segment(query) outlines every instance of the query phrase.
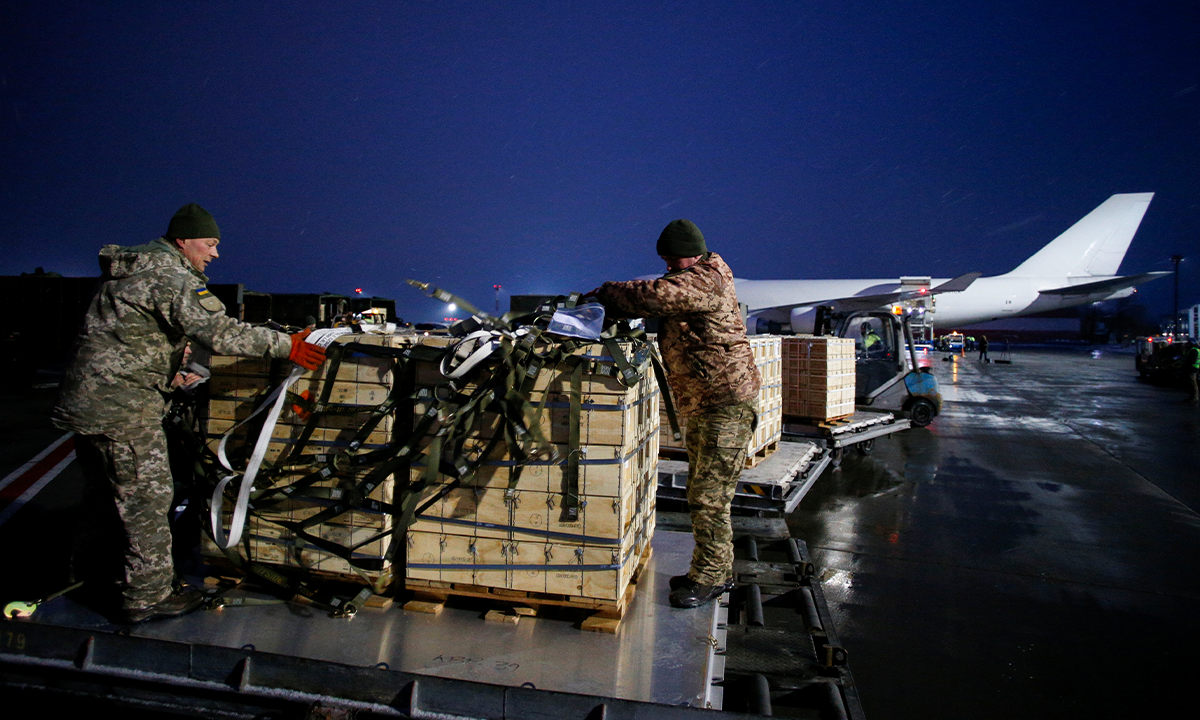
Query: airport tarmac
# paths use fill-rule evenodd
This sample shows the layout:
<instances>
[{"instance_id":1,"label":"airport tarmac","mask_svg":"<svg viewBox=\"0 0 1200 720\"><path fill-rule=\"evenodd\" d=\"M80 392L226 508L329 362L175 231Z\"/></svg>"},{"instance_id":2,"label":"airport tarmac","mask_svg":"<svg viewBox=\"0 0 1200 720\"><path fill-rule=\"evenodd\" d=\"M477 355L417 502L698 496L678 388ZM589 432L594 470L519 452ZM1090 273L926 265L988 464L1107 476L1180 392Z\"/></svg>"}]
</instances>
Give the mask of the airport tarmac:
<instances>
[{"instance_id":1,"label":"airport tarmac","mask_svg":"<svg viewBox=\"0 0 1200 720\"><path fill-rule=\"evenodd\" d=\"M1200 636L1200 577L1195 566L1200 552L1200 408L1180 403L1186 392L1139 382L1132 355L1105 349L1014 350L1011 365L980 364L973 355L936 366L947 405L929 428L911 430L879 441L872 456L850 459L820 480L788 521L791 532L808 543L868 718L1012 718L1171 717L1194 703L1192 687Z\"/></svg>"},{"instance_id":2,"label":"airport tarmac","mask_svg":"<svg viewBox=\"0 0 1200 720\"><path fill-rule=\"evenodd\" d=\"M1071 349L1013 349L1011 365L982 365L972 356L936 365L947 403L930 428L911 430L877 441L871 456L848 456L841 467L824 474L788 521L792 534L807 542L868 718L1053 718L1169 715L1190 701L1194 651L1200 644L1200 581L1193 565L1200 552L1200 408L1180 402L1185 392L1141 383L1128 353ZM0 540L6 553L0 600L35 596L64 587L70 534L78 519L79 474L64 445L31 462L64 435L47 423L53 388L0 398L0 477L13 478L0 492ZM40 489L26 481L34 475L45 483Z\"/></svg>"}]
</instances>

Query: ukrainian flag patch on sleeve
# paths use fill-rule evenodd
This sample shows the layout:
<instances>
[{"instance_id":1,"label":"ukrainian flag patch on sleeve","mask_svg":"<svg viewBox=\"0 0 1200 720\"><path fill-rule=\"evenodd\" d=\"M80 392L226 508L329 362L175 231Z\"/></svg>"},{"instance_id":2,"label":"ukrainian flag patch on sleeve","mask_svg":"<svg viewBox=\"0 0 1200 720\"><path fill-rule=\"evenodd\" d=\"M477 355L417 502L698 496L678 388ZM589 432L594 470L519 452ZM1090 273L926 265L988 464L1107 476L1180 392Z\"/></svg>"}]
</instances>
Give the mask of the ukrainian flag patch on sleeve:
<instances>
[{"instance_id":1,"label":"ukrainian flag patch on sleeve","mask_svg":"<svg viewBox=\"0 0 1200 720\"><path fill-rule=\"evenodd\" d=\"M223 305L219 299L209 291L206 287L202 287L195 290L197 296L201 306L205 309L211 312L219 312L224 309Z\"/></svg>"}]
</instances>

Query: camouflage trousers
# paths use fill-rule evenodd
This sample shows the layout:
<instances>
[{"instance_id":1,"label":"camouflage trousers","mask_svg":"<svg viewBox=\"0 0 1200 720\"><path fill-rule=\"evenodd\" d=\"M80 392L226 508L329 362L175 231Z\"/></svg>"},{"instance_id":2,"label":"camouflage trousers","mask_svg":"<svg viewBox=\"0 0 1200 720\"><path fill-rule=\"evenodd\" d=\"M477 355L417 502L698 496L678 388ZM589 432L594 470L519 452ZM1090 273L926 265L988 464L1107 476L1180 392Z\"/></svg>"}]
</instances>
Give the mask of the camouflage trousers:
<instances>
[{"instance_id":1,"label":"camouflage trousers","mask_svg":"<svg viewBox=\"0 0 1200 720\"><path fill-rule=\"evenodd\" d=\"M695 546L688 577L699 584L710 585L721 583L732 576L733 556L731 505L738 479L745 462L747 447L757 423L757 401L753 400L695 414L688 418L686 437L689 464L687 494Z\"/></svg>"},{"instance_id":2,"label":"camouflage trousers","mask_svg":"<svg viewBox=\"0 0 1200 720\"><path fill-rule=\"evenodd\" d=\"M92 586L90 594L105 604L118 603L125 609L144 608L163 600L171 593L175 576L169 515L173 494L173 482L163 428L132 427L115 437L104 435L76 435L76 446L84 477L84 519L78 534L72 561L72 574Z\"/></svg>"}]
</instances>

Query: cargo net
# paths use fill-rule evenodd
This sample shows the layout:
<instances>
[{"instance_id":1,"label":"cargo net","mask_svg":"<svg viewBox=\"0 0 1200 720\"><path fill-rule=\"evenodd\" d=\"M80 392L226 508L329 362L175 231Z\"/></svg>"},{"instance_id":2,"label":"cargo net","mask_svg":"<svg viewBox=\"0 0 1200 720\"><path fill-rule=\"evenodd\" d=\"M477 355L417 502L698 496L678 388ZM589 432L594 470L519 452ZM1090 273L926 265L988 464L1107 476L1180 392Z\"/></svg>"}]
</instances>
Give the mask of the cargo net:
<instances>
[{"instance_id":1,"label":"cargo net","mask_svg":"<svg viewBox=\"0 0 1200 720\"><path fill-rule=\"evenodd\" d=\"M433 297L469 310L472 316L451 326L446 336L345 334L329 344L326 363L316 371L285 374L284 362L238 358L214 358L207 441L201 441L196 473L210 499L206 553L221 553L246 574L335 609L347 600L329 595L307 572L299 580L274 568L281 566L361 578L377 594L391 587L393 563L409 526L464 488L486 487L502 496L520 487L526 469L551 467L562 474L551 503L559 515L539 527L514 527L475 516L466 519L437 515L436 522L517 531L548 543L560 536L620 547L622 530L603 536L555 532L560 523L570 527L589 502L580 493L581 468L587 464L588 385L650 390L619 395L612 408L657 422L659 398L677 428L659 357L637 321L604 319L594 340L551 332L556 313L577 306L578 296L559 297L528 313L490 317L449 293L422 285ZM618 429L617 459L626 451L648 463L658 447ZM653 482L638 489L637 507L653 504ZM611 569L626 561L616 549L597 569ZM581 552L565 561L577 569L588 569ZM494 473L501 465L507 477L498 489Z\"/></svg>"}]
</instances>

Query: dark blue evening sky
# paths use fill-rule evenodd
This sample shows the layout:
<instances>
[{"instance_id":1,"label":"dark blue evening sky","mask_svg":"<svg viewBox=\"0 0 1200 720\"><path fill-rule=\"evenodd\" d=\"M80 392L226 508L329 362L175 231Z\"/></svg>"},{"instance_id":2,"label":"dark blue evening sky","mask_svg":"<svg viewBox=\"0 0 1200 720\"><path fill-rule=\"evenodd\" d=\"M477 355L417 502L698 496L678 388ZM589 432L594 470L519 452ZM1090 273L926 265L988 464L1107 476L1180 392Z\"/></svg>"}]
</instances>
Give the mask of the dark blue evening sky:
<instances>
[{"instance_id":1,"label":"dark blue evening sky","mask_svg":"<svg viewBox=\"0 0 1200 720\"><path fill-rule=\"evenodd\" d=\"M261 292L353 292L393 297L407 320L439 318L443 308L402 283L409 277L433 282L491 309L497 282L509 293L565 293L660 270L653 243L662 227L677 216L693 219L741 278L884 277L1006 272L1115 192L1157 192L1122 268L1126 272L1170 269L1169 255L1182 252L1181 304L1200 301L1200 4L1177 2L1050 3L682 2L677 3L429 2L318 3L196 2L9 2L0 4L0 276L46 268L67 275L96 274L96 250L105 243L140 244L161 234L175 208L194 200L212 211L223 231L222 258L209 267L213 282L239 282ZM1143 286L1142 295L1156 313L1170 310L1171 281Z\"/></svg>"}]
</instances>

